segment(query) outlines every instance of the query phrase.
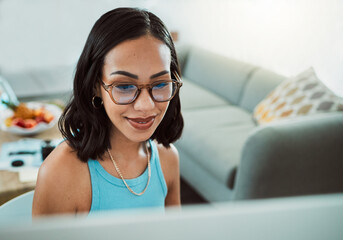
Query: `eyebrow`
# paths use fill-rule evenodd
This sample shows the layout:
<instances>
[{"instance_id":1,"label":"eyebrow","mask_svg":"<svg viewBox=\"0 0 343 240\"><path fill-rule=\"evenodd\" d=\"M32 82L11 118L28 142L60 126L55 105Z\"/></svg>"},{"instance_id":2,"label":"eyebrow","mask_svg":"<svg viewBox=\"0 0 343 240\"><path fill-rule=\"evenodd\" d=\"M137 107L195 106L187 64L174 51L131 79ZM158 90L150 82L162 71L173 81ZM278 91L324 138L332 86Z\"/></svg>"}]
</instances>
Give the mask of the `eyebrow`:
<instances>
[{"instance_id":1,"label":"eyebrow","mask_svg":"<svg viewBox=\"0 0 343 240\"><path fill-rule=\"evenodd\" d=\"M169 73L169 71L165 70L163 71L162 71L158 73L154 74L150 76L150 79L157 78L158 77Z\"/></svg>"},{"instance_id":2,"label":"eyebrow","mask_svg":"<svg viewBox=\"0 0 343 240\"><path fill-rule=\"evenodd\" d=\"M110 74L110 76L113 75L123 75L134 79L138 79L138 76L129 72L125 71L115 71ZM158 77L169 73L169 71L165 70L162 71L157 73L150 76L150 79L153 79Z\"/></svg>"},{"instance_id":3,"label":"eyebrow","mask_svg":"<svg viewBox=\"0 0 343 240\"><path fill-rule=\"evenodd\" d=\"M138 79L138 76L134 74L124 71L115 71L117 72L113 72L109 75L111 76L112 75L117 75L115 74L122 75L135 79Z\"/></svg>"}]
</instances>

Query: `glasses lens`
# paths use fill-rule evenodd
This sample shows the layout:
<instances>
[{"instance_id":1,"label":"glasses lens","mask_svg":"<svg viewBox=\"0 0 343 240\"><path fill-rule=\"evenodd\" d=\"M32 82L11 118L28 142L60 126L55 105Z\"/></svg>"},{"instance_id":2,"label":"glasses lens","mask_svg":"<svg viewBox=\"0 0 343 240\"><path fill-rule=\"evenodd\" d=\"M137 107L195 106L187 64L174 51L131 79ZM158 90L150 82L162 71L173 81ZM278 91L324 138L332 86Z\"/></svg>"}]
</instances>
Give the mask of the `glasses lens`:
<instances>
[{"instance_id":1,"label":"glasses lens","mask_svg":"<svg viewBox=\"0 0 343 240\"><path fill-rule=\"evenodd\" d=\"M174 82L159 82L154 85L153 84L152 91L151 91L155 101L166 101L170 100L174 93L177 87L176 83Z\"/></svg>"},{"instance_id":2,"label":"glasses lens","mask_svg":"<svg viewBox=\"0 0 343 240\"><path fill-rule=\"evenodd\" d=\"M119 84L121 85L117 85L112 88L112 95L115 101L120 104L123 104L131 102L135 97L137 92L137 88L135 85L129 84Z\"/></svg>"}]
</instances>

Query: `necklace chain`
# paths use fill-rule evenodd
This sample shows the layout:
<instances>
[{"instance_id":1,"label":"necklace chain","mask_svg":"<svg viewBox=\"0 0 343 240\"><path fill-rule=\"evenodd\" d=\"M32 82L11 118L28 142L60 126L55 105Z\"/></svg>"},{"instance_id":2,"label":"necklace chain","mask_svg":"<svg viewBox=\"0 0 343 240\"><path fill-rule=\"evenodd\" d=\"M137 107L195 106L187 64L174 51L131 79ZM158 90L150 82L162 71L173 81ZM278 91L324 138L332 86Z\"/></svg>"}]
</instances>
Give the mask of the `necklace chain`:
<instances>
[{"instance_id":1,"label":"necklace chain","mask_svg":"<svg viewBox=\"0 0 343 240\"><path fill-rule=\"evenodd\" d=\"M107 151L109 155L112 161L117 173L118 173L127 189L133 194L137 196L139 196L143 195L145 191L146 191L150 181L151 175L150 157L150 155L147 144L146 142L145 147L146 145L146 150L148 158L148 180L146 186L142 192L138 193L134 192L127 183L124 178L120 170L112 156L108 148Z\"/></svg>"}]
</instances>

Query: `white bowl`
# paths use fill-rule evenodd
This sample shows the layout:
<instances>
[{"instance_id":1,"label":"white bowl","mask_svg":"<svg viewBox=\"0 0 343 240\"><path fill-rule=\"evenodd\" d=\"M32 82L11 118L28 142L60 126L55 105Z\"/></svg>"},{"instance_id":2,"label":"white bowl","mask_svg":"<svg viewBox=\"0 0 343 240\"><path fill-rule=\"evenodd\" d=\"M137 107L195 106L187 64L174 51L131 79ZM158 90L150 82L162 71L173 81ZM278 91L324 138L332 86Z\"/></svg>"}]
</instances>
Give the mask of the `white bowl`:
<instances>
[{"instance_id":1,"label":"white bowl","mask_svg":"<svg viewBox=\"0 0 343 240\"><path fill-rule=\"evenodd\" d=\"M26 129L18 126L13 126L7 127L5 123L5 120L9 117L13 116L13 111L9 109L6 109L2 111L0 116L1 120L1 124L0 126L2 131L9 132L18 135L34 135L49 129L51 128L57 123L62 111L58 106L51 104L42 103L36 102L27 102L29 103L24 103L26 104L28 108L34 109L38 109L42 107L43 107L48 111L54 116L54 119L49 123L39 122L35 127Z\"/></svg>"}]
</instances>

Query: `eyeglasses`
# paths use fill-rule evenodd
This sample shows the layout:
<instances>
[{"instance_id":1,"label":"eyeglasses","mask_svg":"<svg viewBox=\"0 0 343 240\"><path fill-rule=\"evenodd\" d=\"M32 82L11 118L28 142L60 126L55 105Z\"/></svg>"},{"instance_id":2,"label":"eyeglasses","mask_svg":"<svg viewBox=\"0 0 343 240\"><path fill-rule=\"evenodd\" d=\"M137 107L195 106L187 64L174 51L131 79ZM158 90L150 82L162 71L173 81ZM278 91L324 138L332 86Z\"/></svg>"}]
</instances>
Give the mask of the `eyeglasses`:
<instances>
[{"instance_id":1,"label":"eyeglasses","mask_svg":"<svg viewBox=\"0 0 343 240\"><path fill-rule=\"evenodd\" d=\"M140 85L132 83L115 83L107 85L102 82L103 88L107 91L113 102L120 105L124 105L132 103L137 99L140 94L142 89L147 88L152 99L156 102L166 102L171 100L175 95L179 89L182 85L182 82L174 79L169 80L165 80L157 81L151 84L146 84Z\"/></svg>"}]
</instances>

